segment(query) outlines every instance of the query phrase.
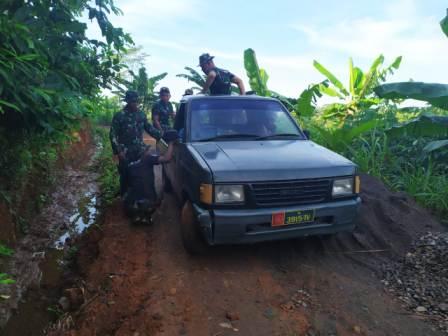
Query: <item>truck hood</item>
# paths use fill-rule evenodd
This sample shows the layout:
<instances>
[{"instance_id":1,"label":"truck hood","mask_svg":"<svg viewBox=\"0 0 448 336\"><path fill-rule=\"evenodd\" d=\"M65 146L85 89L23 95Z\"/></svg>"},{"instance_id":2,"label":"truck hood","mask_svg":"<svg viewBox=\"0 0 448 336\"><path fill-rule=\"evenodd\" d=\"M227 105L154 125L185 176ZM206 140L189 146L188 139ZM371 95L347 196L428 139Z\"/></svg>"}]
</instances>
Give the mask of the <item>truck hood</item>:
<instances>
[{"instance_id":1,"label":"truck hood","mask_svg":"<svg viewBox=\"0 0 448 336\"><path fill-rule=\"evenodd\" d=\"M215 182L244 182L267 181L330 177L353 175L357 167L351 161L311 141L303 140L271 140L269 141L229 141L198 143L193 143L192 146L205 161L210 168Z\"/></svg>"}]
</instances>

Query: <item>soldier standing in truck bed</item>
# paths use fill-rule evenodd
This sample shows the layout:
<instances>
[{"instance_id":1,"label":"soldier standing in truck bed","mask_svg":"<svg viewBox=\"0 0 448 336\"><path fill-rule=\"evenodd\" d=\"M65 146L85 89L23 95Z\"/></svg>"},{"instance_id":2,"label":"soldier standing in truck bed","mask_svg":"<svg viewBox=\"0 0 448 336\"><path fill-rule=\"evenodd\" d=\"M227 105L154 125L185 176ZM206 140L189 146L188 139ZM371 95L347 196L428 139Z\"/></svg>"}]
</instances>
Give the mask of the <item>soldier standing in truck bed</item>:
<instances>
[{"instance_id":1,"label":"soldier standing in truck bed","mask_svg":"<svg viewBox=\"0 0 448 336\"><path fill-rule=\"evenodd\" d=\"M209 90L211 95L231 95L231 83L235 83L238 87L241 95L245 95L245 90L243 82L241 79L227 70L221 69L216 67L213 60L214 56L210 56L207 52L199 56L199 65L204 73L207 75L207 78L203 88L202 93L207 93Z\"/></svg>"}]
</instances>

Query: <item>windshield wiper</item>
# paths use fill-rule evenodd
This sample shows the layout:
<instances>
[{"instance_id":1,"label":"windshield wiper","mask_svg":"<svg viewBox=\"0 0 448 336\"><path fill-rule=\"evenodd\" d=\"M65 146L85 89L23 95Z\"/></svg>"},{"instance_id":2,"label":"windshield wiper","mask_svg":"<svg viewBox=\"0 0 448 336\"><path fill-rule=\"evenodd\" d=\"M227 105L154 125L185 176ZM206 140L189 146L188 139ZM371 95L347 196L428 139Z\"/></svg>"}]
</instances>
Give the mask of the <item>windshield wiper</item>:
<instances>
[{"instance_id":1,"label":"windshield wiper","mask_svg":"<svg viewBox=\"0 0 448 336\"><path fill-rule=\"evenodd\" d=\"M277 134L273 134L264 136L260 136L255 139L257 140L263 140L275 138L280 137L301 137L301 135L296 133L279 133Z\"/></svg>"},{"instance_id":2,"label":"windshield wiper","mask_svg":"<svg viewBox=\"0 0 448 336\"><path fill-rule=\"evenodd\" d=\"M255 134L221 134L223 135L218 135L216 136L198 140L198 141L203 142L211 141L216 140L223 139L242 138L254 138L258 139L259 136Z\"/></svg>"}]
</instances>

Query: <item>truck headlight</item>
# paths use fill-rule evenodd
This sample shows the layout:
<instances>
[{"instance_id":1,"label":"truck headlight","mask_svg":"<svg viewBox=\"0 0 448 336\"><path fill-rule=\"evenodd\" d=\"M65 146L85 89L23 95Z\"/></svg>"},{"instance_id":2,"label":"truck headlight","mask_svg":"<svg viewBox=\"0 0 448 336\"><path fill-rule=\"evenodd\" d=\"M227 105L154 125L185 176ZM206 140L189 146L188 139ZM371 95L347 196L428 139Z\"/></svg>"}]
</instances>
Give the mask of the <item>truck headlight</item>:
<instances>
[{"instance_id":1,"label":"truck headlight","mask_svg":"<svg viewBox=\"0 0 448 336\"><path fill-rule=\"evenodd\" d=\"M354 193L353 182L353 177L349 177L351 178L335 179L333 182L332 195L333 197L348 196L352 195Z\"/></svg>"},{"instance_id":2,"label":"truck headlight","mask_svg":"<svg viewBox=\"0 0 448 336\"><path fill-rule=\"evenodd\" d=\"M245 201L244 193L244 189L242 185L214 185L215 197L215 203L219 204L228 203L240 203Z\"/></svg>"}]
</instances>

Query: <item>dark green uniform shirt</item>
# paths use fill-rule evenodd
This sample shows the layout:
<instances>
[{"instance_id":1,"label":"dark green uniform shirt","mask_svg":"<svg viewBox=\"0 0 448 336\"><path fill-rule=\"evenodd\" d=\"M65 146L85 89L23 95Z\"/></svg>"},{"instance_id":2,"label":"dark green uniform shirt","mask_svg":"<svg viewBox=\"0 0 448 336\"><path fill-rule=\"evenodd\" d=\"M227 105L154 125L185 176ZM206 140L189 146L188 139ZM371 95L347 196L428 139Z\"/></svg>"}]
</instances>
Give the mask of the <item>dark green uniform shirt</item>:
<instances>
[{"instance_id":1,"label":"dark green uniform shirt","mask_svg":"<svg viewBox=\"0 0 448 336\"><path fill-rule=\"evenodd\" d=\"M159 121L161 126L164 130L169 128L171 127L170 122L170 120L174 114L173 105L169 102L164 102L160 99L159 98L154 104L152 108L152 116L153 120L156 115L159 116Z\"/></svg>"},{"instance_id":2,"label":"dark green uniform shirt","mask_svg":"<svg viewBox=\"0 0 448 336\"><path fill-rule=\"evenodd\" d=\"M140 159L147 147L143 141L143 131L145 131L156 139L160 139L161 135L160 132L149 123L146 116L142 111L132 112L124 108L123 110L115 114L113 118L109 134L113 152L116 155L123 152L128 161L134 161Z\"/></svg>"}]
</instances>

